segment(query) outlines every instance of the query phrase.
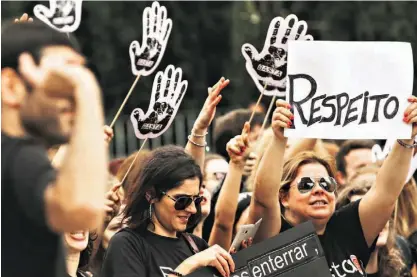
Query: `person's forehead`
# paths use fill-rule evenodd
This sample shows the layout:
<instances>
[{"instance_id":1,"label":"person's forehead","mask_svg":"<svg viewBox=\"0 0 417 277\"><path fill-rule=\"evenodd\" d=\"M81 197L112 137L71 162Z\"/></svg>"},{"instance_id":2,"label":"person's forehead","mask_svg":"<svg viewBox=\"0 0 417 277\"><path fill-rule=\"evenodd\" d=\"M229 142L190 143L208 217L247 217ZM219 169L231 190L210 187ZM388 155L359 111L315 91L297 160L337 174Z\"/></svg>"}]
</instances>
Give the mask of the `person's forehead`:
<instances>
[{"instance_id":1,"label":"person's forehead","mask_svg":"<svg viewBox=\"0 0 417 277\"><path fill-rule=\"evenodd\" d=\"M175 194L194 195L198 195L200 191L200 186L199 179L197 178L191 178L193 179L188 179L186 180L179 186L170 190L169 191L170 194Z\"/></svg>"},{"instance_id":2,"label":"person's forehead","mask_svg":"<svg viewBox=\"0 0 417 277\"><path fill-rule=\"evenodd\" d=\"M306 164L299 167L298 172L298 177L325 177L329 175L326 169L322 164L316 163L309 163L311 164Z\"/></svg>"},{"instance_id":3,"label":"person's forehead","mask_svg":"<svg viewBox=\"0 0 417 277\"><path fill-rule=\"evenodd\" d=\"M352 165L357 164L368 163L372 163L372 150L368 148L360 148L358 149L354 149L349 152L345 157L345 159L348 165L350 164Z\"/></svg>"}]
</instances>

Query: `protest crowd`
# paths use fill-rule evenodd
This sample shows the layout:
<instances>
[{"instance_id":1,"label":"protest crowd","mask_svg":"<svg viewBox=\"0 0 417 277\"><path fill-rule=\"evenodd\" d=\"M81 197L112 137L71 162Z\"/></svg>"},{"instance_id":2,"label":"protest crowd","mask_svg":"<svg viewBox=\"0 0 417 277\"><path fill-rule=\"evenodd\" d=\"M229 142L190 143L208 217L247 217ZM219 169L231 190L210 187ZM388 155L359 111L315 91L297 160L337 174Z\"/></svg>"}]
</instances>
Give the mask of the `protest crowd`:
<instances>
[{"instance_id":1,"label":"protest crowd","mask_svg":"<svg viewBox=\"0 0 417 277\"><path fill-rule=\"evenodd\" d=\"M250 273L238 274L235 257L261 243L297 228L301 224L311 221L327 262L326 272L335 277L364 276L417 276L417 186L410 170L417 143L413 140L417 134L417 97L409 95L405 109L398 111L412 132L407 139L396 139L387 154L375 160L373 152L376 140L338 140L314 138L288 138L284 131L294 128L294 118L301 112L288 101L273 97L272 118L254 107L231 110L223 116L216 116L216 109L231 80L221 77L217 83L208 88L208 94L195 121L186 145L168 145L149 150L139 149L127 157L110 160L108 150L112 138L118 135L104 119L101 89L94 75L88 68L74 36L60 32L26 14L2 26L1 82L2 86L2 259L2 276L84 277L185 276L209 267L219 276L276 276L277 272L307 258L314 250L306 243L285 251L257 266L252 267ZM186 89L181 70L168 67L166 71L157 73L151 97L151 111L134 110L131 117L137 137L146 140L154 138L169 127L182 100L187 101ZM251 224L258 226L255 235L233 243L241 227ZM206 153L206 135L213 124L214 152ZM139 54L135 63L143 68L154 64ZM245 57L255 56L254 49L246 47ZM272 23L278 31L280 21ZM307 35L300 24L301 36ZM159 23L162 29L172 27Z\"/></svg>"}]
</instances>

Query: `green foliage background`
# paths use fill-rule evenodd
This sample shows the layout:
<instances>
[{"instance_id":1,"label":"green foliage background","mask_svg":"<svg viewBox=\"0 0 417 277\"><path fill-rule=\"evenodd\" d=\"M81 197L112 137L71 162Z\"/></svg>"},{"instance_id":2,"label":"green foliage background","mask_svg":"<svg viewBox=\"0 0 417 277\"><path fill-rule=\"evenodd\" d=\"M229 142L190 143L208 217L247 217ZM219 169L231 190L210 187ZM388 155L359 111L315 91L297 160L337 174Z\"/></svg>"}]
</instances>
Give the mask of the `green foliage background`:
<instances>
[{"instance_id":1,"label":"green foliage background","mask_svg":"<svg viewBox=\"0 0 417 277\"><path fill-rule=\"evenodd\" d=\"M168 63L183 68L185 78L189 80L189 88L181 109L199 109L204 101L208 86L216 82L223 75L231 80L230 86L225 92L221 107L228 109L243 107L256 100L259 94L246 71L240 49L243 43L249 42L260 50L263 45L269 23L274 16L286 16L291 13L308 22L310 32L317 40L406 41L412 43L414 53L414 64L417 64L417 2L292 2L248 1L232 2L222 1L188 2L160 1L168 8L168 14L174 22L166 53L159 68L163 69ZM145 7L151 5L152 1L84 1L81 26L76 33L85 54L98 75L105 97L106 114L113 116L134 80L130 68L128 49L131 41L136 39L142 44L142 13ZM141 78L123 113L128 114L136 107L147 107L152 84L153 76ZM27 12L31 14L38 1L2 1L2 19L13 18ZM413 92L416 94L417 83L415 79ZM265 98L263 104L268 105L269 99ZM46 6L49 2L42 1Z\"/></svg>"}]
</instances>

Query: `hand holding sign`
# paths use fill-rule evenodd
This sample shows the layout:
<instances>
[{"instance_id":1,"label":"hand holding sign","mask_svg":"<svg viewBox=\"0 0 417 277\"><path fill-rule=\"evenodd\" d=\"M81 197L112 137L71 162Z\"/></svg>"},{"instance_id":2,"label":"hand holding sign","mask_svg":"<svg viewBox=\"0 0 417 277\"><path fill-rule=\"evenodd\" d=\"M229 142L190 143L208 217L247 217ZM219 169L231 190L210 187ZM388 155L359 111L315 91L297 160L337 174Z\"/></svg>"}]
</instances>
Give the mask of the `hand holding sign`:
<instances>
[{"instance_id":1,"label":"hand holding sign","mask_svg":"<svg viewBox=\"0 0 417 277\"><path fill-rule=\"evenodd\" d=\"M131 42L129 51L131 63L132 73L135 75L139 75L148 76L153 73L159 64L163 56L172 27L172 20L167 17L167 12L166 8L155 1L152 5L152 7L146 7L143 13L143 35L142 44L141 48L137 40Z\"/></svg>"},{"instance_id":2,"label":"hand holding sign","mask_svg":"<svg viewBox=\"0 0 417 277\"><path fill-rule=\"evenodd\" d=\"M168 129L176 114L187 89L188 83L186 80L182 81L182 72L181 68L175 69L173 65L169 65L164 72L161 71L157 73L154 80L150 104L146 115L143 110L139 108L134 109L131 115L131 121L134 127L135 135L140 139L159 137L166 129Z\"/></svg>"},{"instance_id":3,"label":"hand holding sign","mask_svg":"<svg viewBox=\"0 0 417 277\"><path fill-rule=\"evenodd\" d=\"M216 268L222 276L226 277L230 276L231 271L233 273L235 269L235 264L230 254L225 250L218 245L214 245L205 250L198 253L192 256L187 259L181 264L178 267L175 271L183 274L184 275L194 271L197 268L210 266Z\"/></svg>"},{"instance_id":4,"label":"hand holding sign","mask_svg":"<svg viewBox=\"0 0 417 277\"><path fill-rule=\"evenodd\" d=\"M313 40L312 35L306 35L307 31L307 23L304 21L299 21L295 15L290 15L284 19L280 17L274 18L270 24L263 49L259 54L253 45L247 43L242 46L242 53L246 61L246 67L260 92L266 95L285 96L287 69L287 44L288 40Z\"/></svg>"},{"instance_id":5,"label":"hand holding sign","mask_svg":"<svg viewBox=\"0 0 417 277\"><path fill-rule=\"evenodd\" d=\"M82 0L50 0L49 3L49 8L48 8L41 4L39 4L34 7L34 13L37 18L58 31L68 33L73 32L79 27L81 20L81 12Z\"/></svg>"},{"instance_id":6,"label":"hand holding sign","mask_svg":"<svg viewBox=\"0 0 417 277\"><path fill-rule=\"evenodd\" d=\"M249 146L249 140L248 135L249 137L250 127L249 122L246 122L244 126L242 134L234 137L227 143L226 148L227 151L231 162L242 167L243 168L245 164L245 162L244 155L246 150Z\"/></svg>"},{"instance_id":7,"label":"hand holding sign","mask_svg":"<svg viewBox=\"0 0 417 277\"><path fill-rule=\"evenodd\" d=\"M290 112L291 106L285 101L280 99L276 101L276 103L277 108L275 110L273 114L271 126L274 133L274 134L277 138L284 139L284 128L288 128L292 125L292 121L294 117L291 111Z\"/></svg>"}]
</instances>

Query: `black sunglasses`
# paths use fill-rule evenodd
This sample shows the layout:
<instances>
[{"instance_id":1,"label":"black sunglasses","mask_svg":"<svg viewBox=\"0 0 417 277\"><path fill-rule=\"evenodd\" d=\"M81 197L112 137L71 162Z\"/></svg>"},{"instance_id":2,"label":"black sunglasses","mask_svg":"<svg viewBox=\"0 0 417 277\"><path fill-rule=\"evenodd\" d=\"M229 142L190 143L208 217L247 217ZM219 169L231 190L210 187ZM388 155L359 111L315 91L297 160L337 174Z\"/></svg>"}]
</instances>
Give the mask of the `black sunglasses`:
<instances>
[{"instance_id":1,"label":"black sunglasses","mask_svg":"<svg viewBox=\"0 0 417 277\"><path fill-rule=\"evenodd\" d=\"M177 210L184 210L194 202L196 206L200 205L203 199L203 197L201 196L185 196L173 197L169 195L165 192L160 192L175 202L174 208Z\"/></svg>"},{"instance_id":2,"label":"black sunglasses","mask_svg":"<svg viewBox=\"0 0 417 277\"><path fill-rule=\"evenodd\" d=\"M312 190L316 184L317 182L321 188L327 192L331 193L335 191L337 187L337 183L335 179L332 177L302 177L297 183L297 187L301 194L302 193L306 193Z\"/></svg>"}]
</instances>

